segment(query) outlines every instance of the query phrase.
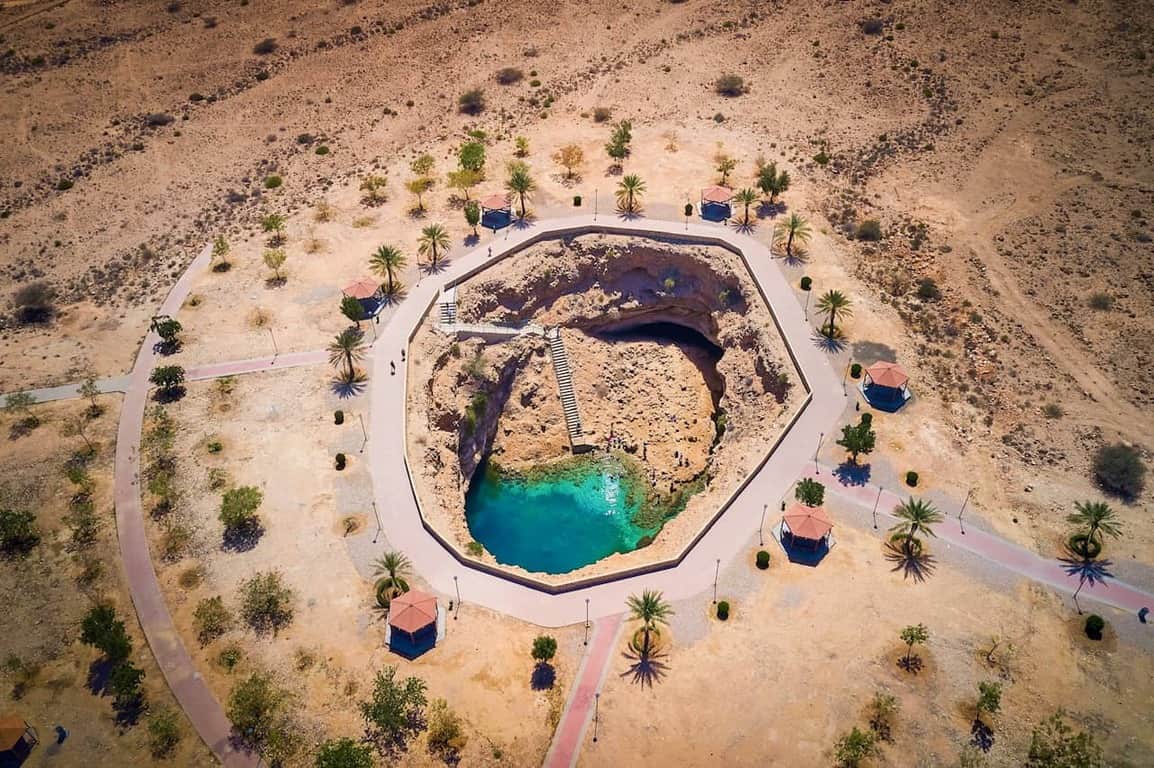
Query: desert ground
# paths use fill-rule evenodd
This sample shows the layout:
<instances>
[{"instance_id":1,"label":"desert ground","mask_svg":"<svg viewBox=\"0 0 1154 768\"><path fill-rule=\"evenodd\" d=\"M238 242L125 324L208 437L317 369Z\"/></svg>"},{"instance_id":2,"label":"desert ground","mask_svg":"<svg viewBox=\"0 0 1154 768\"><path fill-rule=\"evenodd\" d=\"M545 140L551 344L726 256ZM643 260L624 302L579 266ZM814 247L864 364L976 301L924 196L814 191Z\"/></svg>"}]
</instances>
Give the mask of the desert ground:
<instances>
[{"instance_id":1,"label":"desert ground","mask_svg":"<svg viewBox=\"0 0 1154 768\"><path fill-rule=\"evenodd\" d=\"M446 178L469 131L485 132L487 177L470 194L498 193L521 136L535 181L531 218L611 207L622 173L645 179L644 214L673 220L718 178L716 155L732 155L731 187L752 186L758 157L775 162L793 179L779 206L756 206L751 235L769 244L775 224L798 212L814 230L801 259L778 262L793 285L810 276L814 294L837 288L854 302L833 366L895 358L909 371L915 399L897 414L877 413L873 478L895 488L909 469L941 508L1049 558L1060 555L1075 501L1109 500L1124 534L1106 542L1115 577L1154 590L1154 531L1149 490L1127 500L1104 496L1090 469L1100 445L1125 442L1149 465L1154 395L1147 374L1154 352L1154 31L1145 2L756 2L409 2L7 0L0 4L0 361L0 393L128 373L157 305L194 257L218 236L228 239L230 270L200 275L179 315L183 345L170 361L186 367L322 348L349 323L338 310L342 286L363 275L377 246L392 243L408 256L403 283L427 279L416 258L422 226L443 223L456 249L473 233ZM1006 686L988 764L1020 765L1034 725L1061 706L1104 747L1109 766L1154 763L1150 629L1117 610L1095 608L1110 622L1104 641L1089 641L1069 600L930 541L940 565L924 584L893 574L860 511L831 500L838 545L816 570L774 561L764 573L745 560L723 568L721 584L735 611L727 624L713 619L711 595L678 603L664 642L668 672L650 688L634 684L625 655L633 624L620 637L602 694L598 742L586 732L580 764L833 763L832 742L856 724L879 687L902 704L890 741L867 765L953 765L970 735L977 681L1000 678ZM466 604L438 650L410 664L386 654L372 589L370 483L354 418L372 403L336 399L325 364L188 385L186 397L163 408L177 424L177 504L149 523L155 564L183 641L221 701L244 675L267 669L292 693L304 745L289 763L309 766L319 739L361 735L356 704L385 665L424 679L465 721L464 764L539 764L582 657L582 626L547 630ZM0 561L0 589L14 621L4 621L2 707L36 722L43 740L29 765L151 762L146 713L139 724L116 723L110 702L86 686L94 651L78 642L81 617L97 601L114 604L129 630L152 714L175 705L139 631L117 557L111 491L118 397L101 396L102 415L88 419L84 400L32 406L41 425L23 430L21 413L3 414L3 504L35 512L42 540L30 555ZM234 606L241 580L274 568L294 591L295 621L274 635L238 628L202 646L192 625L196 603L215 594ZM89 439L98 447L88 469L102 526L87 550L77 552L66 515L73 492L60 468ZM263 535L245 551L224 548L217 513L224 487L261 487ZM545 630L559 639L555 688L532 691L529 644ZM898 669L900 627L923 621L931 632L917 676ZM267 215L285 217L283 281L265 265ZM16 293L37 281L49 286L51 312L23 322ZM208 751L184 721L171 765L209 765ZM618 170L603 148L618 121L633 122L631 152ZM412 162L427 152L436 183L417 201L406 189ZM571 143L585 158L571 179L551 156ZM468 89L483 88L484 110L466 115L456 100ZM992 635L1015 645L1002 663L986 661ZM386 200L366 200L367 176L387 176ZM721 74L745 78L740 96L716 92ZM439 760L415 743L403 760L421 765ZM230 673L218 661L230 644L245 651ZM54 723L69 728L70 740L48 749ZM845 454L827 440L819 458L835 465ZM331 468L335 451L351 457L341 475ZM502 67L522 71L515 83L497 82Z\"/></svg>"}]
</instances>

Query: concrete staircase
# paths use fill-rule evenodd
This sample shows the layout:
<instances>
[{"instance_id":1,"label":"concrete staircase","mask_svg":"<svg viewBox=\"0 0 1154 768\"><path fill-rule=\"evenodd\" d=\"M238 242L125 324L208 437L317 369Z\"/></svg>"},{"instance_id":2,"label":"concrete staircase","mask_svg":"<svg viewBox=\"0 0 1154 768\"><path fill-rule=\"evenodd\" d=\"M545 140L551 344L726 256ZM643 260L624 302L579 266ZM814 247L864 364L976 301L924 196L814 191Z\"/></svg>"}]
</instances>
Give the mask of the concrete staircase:
<instances>
[{"instance_id":1,"label":"concrete staircase","mask_svg":"<svg viewBox=\"0 0 1154 768\"><path fill-rule=\"evenodd\" d=\"M589 449L584 440L583 430L573 387L572 376L569 358L562 339L559 328L550 328L544 334L549 345L552 362L559 389L560 396L571 446L574 453Z\"/></svg>"},{"instance_id":2,"label":"concrete staircase","mask_svg":"<svg viewBox=\"0 0 1154 768\"><path fill-rule=\"evenodd\" d=\"M438 299L439 319L441 325L444 326L456 324L457 317L456 288L454 287L441 293Z\"/></svg>"}]
</instances>

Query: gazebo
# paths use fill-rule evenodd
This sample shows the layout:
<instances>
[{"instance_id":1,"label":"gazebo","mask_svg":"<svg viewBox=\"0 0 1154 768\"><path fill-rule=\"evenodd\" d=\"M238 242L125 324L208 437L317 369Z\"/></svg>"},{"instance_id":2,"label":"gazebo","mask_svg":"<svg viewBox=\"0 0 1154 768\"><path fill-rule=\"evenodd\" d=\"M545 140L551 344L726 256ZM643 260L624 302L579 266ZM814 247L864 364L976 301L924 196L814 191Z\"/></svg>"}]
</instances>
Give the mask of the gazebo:
<instances>
[{"instance_id":1,"label":"gazebo","mask_svg":"<svg viewBox=\"0 0 1154 768\"><path fill-rule=\"evenodd\" d=\"M700 207L701 217L709 221L726 221L732 214L730 203L733 196L732 189L722 186L712 186L701 190L701 196Z\"/></svg>"},{"instance_id":2,"label":"gazebo","mask_svg":"<svg viewBox=\"0 0 1154 768\"><path fill-rule=\"evenodd\" d=\"M411 590L392 599L389 605L389 632L388 643L391 651L410 659L415 658L435 646L437 638L437 628L439 609L438 602L435 596L416 590Z\"/></svg>"},{"instance_id":3,"label":"gazebo","mask_svg":"<svg viewBox=\"0 0 1154 768\"><path fill-rule=\"evenodd\" d=\"M0 718L0 768L17 768L22 765L38 742L38 737L35 730L20 716L13 714L7 714Z\"/></svg>"},{"instance_id":4,"label":"gazebo","mask_svg":"<svg viewBox=\"0 0 1154 768\"><path fill-rule=\"evenodd\" d=\"M879 361L865 368L862 383L860 387L862 394L870 405L883 411L892 412L902 407L912 396L908 386L909 377L902 367L893 362Z\"/></svg>"},{"instance_id":5,"label":"gazebo","mask_svg":"<svg viewBox=\"0 0 1154 768\"><path fill-rule=\"evenodd\" d=\"M381 283L377 280L367 277L362 277L342 289L343 296L356 298L360 303L364 312L366 319L372 319L380 312L384 304Z\"/></svg>"},{"instance_id":6,"label":"gazebo","mask_svg":"<svg viewBox=\"0 0 1154 768\"><path fill-rule=\"evenodd\" d=\"M833 524L823 507L811 507L795 502L783 515L780 527L780 543L790 561L813 566L818 564L832 547L832 532Z\"/></svg>"},{"instance_id":7,"label":"gazebo","mask_svg":"<svg viewBox=\"0 0 1154 768\"><path fill-rule=\"evenodd\" d=\"M495 231L510 225L512 219L511 204L506 196L498 193L490 195L480 200L480 206L482 214L481 226Z\"/></svg>"}]
</instances>

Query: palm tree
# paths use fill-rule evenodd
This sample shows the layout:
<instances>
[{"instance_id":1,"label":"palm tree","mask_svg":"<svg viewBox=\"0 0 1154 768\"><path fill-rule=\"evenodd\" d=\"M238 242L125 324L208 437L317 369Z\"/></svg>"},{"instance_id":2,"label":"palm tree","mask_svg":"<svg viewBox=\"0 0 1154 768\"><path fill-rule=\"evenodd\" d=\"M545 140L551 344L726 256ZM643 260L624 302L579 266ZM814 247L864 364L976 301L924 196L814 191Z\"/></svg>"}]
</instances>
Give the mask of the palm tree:
<instances>
[{"instance_id":1,"label":"palm tree","mask_svg":"<svg viewBox=\"0 0 1154 768\"><path fill-rule=\"evenodd\" d=\"M937 536L932 530L933 525L942 522L944 516L930 502L915 498L911 498L894 509L895 516L899 518L899 522L889 529L892 542L901 542L907 557L913 554L911 550L914 543L920 548L919 535Z\"/></svg>"},{"instance_id":2,"label":"palm tree","mask_svg":"<svg viewBox=\"0 0 1154 768\"><path fill-rule=\"evenodd\" d=\"M1095 502L1088 501L1075 504L1076 512L1068 516L1067 521L1073 524L1086 528L1086 541L1101 544L1102 533L1117 539L1121 534L1121 528L1116 515L1109 505L1103 502Z\"/></svg>"},{"instance_id":3,"label":"palm tree","mask_svg":"<svg viewBox=\"0 0 1154 768\"><path fill-rule=\"evenodd\" d=\"M792 246L796 240L800 246L808 242L811 236L811 231L807 221L798 214L794 213L778 224L775 229L775 239L778 244L784 241L788 258L793 256Z\"/></svg>"},{"instance_id":4,"label":"palm tree","mask_svg":"<svg viewBox=\"0 0 1154 768\"><path fill-rule=\"evenodd\" d=\"M815 306L818 311L830 313L828 327L822 329L824 334L831 339L835 337L835 321L839 318L852 316L851 301L841 292L837 290L830 290L821 296Z\"/></svg>"},{"instance_id":5,"label":"palm tree","mask_svg":"<svg viewBox=\"0 0 1154 768\"><path fill-rule=\"evenodd\" d=\"M389 551L374 561L374 576L382 577L376 583L376 589L379 601L383 607L387 607L392 598L404 593L410 590L406 578L411 568L411 563L405 555L396 551Z\"/></svg>"},{"instance_id":6,"label":"palm tree","mask_svg":"<svg viewBox=\"0 0 1154 768\"><path fill-rule=\"evenodd\" d=\"M356 373L355 363L363 359L365 352L365 345L362 334L358 329L350 328L339 333L328 347L330 363L338 369L344 366L345 370L345 376L350 380L354 378Z\"/></svg>"},{"instance_id":7,"label":"palm tree","mask_svg":"<svg viewBox=\"0 0 1154 768\"><path fill-rule=\"evenodd\" d=\"M644 181L638 176L633 173L624 177L619 184L616 191L616 196L618 203L622 210L631 213L640 208L639 201L646 188Z\"/></svg>"},{"instance_id":8,"label":"palm tree","mask_svg":"<svg viewBox=\"0 0 1154 768\"><path fill-rule=\"evenodd\" d=\"M528 166L522 162L514 162L509 165L509 177L505 184L507 190L518 195L520 203L520 218L524 219L526 211L526 202L536 188L535 183L530 174Z\"/></svg>"},{"instance_id":9,"label":"palm tree","mask_svg":"<svg viewBox=\"0 0 1154 768\"><path fill-rule=\"evenodd\" d=\"M439 261L440 253L447 250L450 246L449 235L441 224L432 224L423 228L419 243L418 251L419 255L428 257L432 266L436 267Z\"/></svg>"},{"instance_id":10,"label":"palm tree","mask_svg":"<svg viewBox=\"0 0 1154 768\"><path fill-rule=\"evenodd\" d=\"M758 198L757 193L753 188L745 188L740 190L735 194L733 199L738 203L744 205L744 211L743 224L748 225L750 221L750 216L749 209L752 204L756 203Z\"/></svg>"},{"instance_id":11,"label":"palm tree","mask_svg":"<svg viewBox=\"0 0 1154 768\"><path fill-rule=\"evenodd\" d=\"M407 264L407 260L399 249L390 245L381 245L370 259L370 268L376 274L387 279L386 295L393 296L399 284L394 277L394 272L404 268Z\"/></svg>"},{"instance_id":12,"label":"palm tree","mask_svg":"<svg viewBox=\"0 0 1154 768\"><path fill-rule=\"evenodd\" d=\"M643 648L639 651L643 656L648 654L651 646L650 639L651 634L660 634L658 626L667 624L667 619L674 613L670 605L664 600L661 592L657 591L644 590L640 597L634 595L627 598L627 605L633 618L641 621L644 638Z\"/></svg>"}]
</instances>

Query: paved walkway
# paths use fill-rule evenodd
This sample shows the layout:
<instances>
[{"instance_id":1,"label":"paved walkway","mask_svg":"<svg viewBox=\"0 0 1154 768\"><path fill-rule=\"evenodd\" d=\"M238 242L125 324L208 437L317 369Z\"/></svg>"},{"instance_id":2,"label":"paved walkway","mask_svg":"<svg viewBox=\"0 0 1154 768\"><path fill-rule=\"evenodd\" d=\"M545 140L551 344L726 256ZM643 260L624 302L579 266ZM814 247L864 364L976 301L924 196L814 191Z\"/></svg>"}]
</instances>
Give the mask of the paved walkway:
<instances>
[{"instance_id":1,"label":"paved walkway","mask_svg":"<svg viewBox=\"0 0 1154 768\"><path fill-rule=\"evenodd\" d=\"M1081 584L1079 574L1068 572L1061 560L1046 558L984 530L954 516L934 528L937 538L948 547L955 546L977 555L1000 567L1073 596ZM804 475L821 481L830 493L872 511L876 501L879 531L883 533L898 520L891 511L913 494L899 494L869 483L852 485L841 482L834 473L834 467L811 461ZM1135 614L1143 607L1154 609L1154 595L1110 577L1093 583L1086 579L1078 599L1091 600Z\"/></svg>"},{"instance_id":2,"label":"paved walkway","mask_svg":"<svg viewBox=\"0 0 1154 768\"><path fill-rule=\"evenodd\" d=\"M570 768L576 764L585 734L593 716L595 699L602 686L613 658L613 654L624 623L624 614L619 614L603 617L594 623L593 634L581 663L568 700L544 763L545 768Z\"/></svg>"},{"instance_id":3,"label":"paved walkway","mask_svg":"<svg viewBox=\"0 0 1154 768\"><path fill-rule=\"evenodd\" d=\"M81 386L81 381L72 383L22 391L32 395L37 403L41 403L78 398L81 396L79 390ZM130 374L121 376L95 380L97 387L102 394L126 392L129 384ZM15 393L0 394L0 405L11 394Z\"/></svg>"}]
</instances>

